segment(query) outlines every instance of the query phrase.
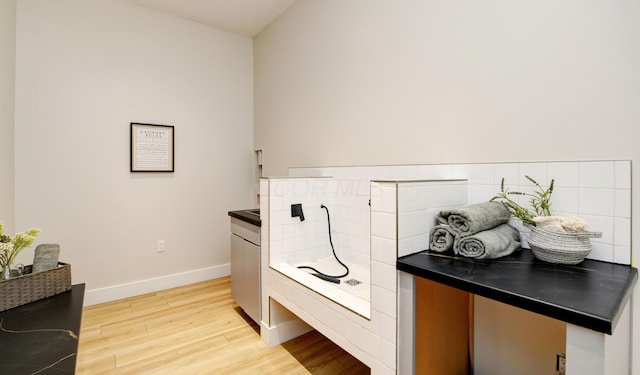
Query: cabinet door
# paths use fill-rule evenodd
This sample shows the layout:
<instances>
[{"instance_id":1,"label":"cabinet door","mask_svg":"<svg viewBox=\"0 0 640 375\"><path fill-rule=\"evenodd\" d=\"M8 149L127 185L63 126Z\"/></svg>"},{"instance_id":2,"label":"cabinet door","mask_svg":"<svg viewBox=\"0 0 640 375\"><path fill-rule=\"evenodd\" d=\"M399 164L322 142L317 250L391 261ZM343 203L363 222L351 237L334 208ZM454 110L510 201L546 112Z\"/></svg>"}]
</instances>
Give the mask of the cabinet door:
<instances>
[{"instance_id":1,"label":"cabinet door","mask_svg":"<svg viewBox=\"0 0 640 375\"><path fill-rule=\"evenodd\" d=\"M259 324L261 318L260 315L260 247L248 241L244 241L244 289L246 301L244 305L242 306L245 312L255 321Z\"/></svg>"},{"instance_id":2,"label":"cabinet door","mask_svg":"<svg viewBox=\"0 0 640 375\"><path fill-rule=\"evenodd\" d=\"M470 301L468 293L439 283L415 276L415 367L415 373L429 375L461 375L471 373L470 329Z\"/></svg>"},{"instance_id":3,"label":"cabinet door","mask_svg":"<svg viewBox=\"0 0 640 375\"><path fill-rule=\"evenodd\" d=\"M245 305L244 280L244 246L245 240L235 234L231 234L231 248L230 252L231 272L231 290L232 298L241 306Z\"/></svg>"}]
</instances>

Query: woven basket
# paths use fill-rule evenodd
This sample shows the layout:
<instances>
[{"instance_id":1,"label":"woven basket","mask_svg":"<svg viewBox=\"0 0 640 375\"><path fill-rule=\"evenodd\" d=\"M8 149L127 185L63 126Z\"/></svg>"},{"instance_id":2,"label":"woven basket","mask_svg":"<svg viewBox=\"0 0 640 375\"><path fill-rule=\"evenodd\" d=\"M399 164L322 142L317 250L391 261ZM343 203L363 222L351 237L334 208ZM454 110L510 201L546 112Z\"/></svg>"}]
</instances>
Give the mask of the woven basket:
<instances>
[{"instance_id":1,"label":"woven basket","mask_svg":"<svg viewBox=\"0 0 640 375\"><path fill-rule=\"evenodd\" d=\"M32 265L26 266L23 275L8 280L0 281L0 311L4 311L19 306L71 290L71 266L65 263L59 262L57 268L40 272L32 273Z\"/></svg>"},{"instance_id":2,"label":"woven basket","mask_svg":"<svg viewBox=\"0 0 640 375\"><path fill-rule=\"evenodd\" d=\"M590 242L590 238L599 238L603 234L599 232L564 233L551 231L535 227L528 227L532 230L528 238L528 243L535 257L541 260L558 264L568 264L573 265L582 262L591 251L592 247Z\"/></svg>"}]
</instances>

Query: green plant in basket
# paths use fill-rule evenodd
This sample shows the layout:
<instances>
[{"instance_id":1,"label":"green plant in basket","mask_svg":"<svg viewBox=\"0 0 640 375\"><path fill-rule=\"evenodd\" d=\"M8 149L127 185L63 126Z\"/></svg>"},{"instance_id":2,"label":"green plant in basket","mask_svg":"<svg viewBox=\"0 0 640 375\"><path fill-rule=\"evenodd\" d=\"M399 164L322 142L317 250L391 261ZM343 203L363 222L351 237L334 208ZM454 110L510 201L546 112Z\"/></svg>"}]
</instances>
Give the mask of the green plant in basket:
<instances>
[{"instance_id":1,"label":"green plant in basket","mask_svg":"<svg viewBox=\"0 0 640 375\"><path fill-rule=\"evenodd\" d=\"M3 232L3 225L0 221L0 265L2 272L0 275L0 280L4 280L5 276L8 272L17 255L25 248L31 245L40 231L40 228L32 228L26 231L17 233L13 238Z\"/></svg>"},{"instance_id":2,"label":"green plant in basket","mask_svg":"<svg viewBox=\"0 0 640 375\"><path fill-rule=\"evenodd\" d=\"M555 179L552 179L548 188L544 188L535 180L529 176L525 175L528 180L536 186L536 190L532 193L526 193L515 191L510 191L504 187L504 177L501 181L501 191L489 201L498 201L503 203L511 213L515 217L519 219L526 225L534 226L558 232L569 232L574 233L587 231L588 224L582 219L572 216L565 217L553 216L551 212L551 196L553 192ZM531 208L525 208L510 197L512 196L523 196L527 197Z\"/></svg>"},{"instance_id":3,"label":"green plant in basket","mask_svg":"<svg viewBox=\"0 0 640 375\"><path fill-rule=\"evenodd\" d=\"M551 203L551 195L553 191L554 183L554 179L552 179L549 187L545 190L536 180L526 175L524 176L536 186L537 190L532 193L526 193L515 191L508 191L504 186L504 177L501 181L501 189L500 193L493 197L490 201L500 201L508 208L512 215L523 221L526 224L535 225L534 217L543 216L552 216L550 211ZM509 196L513 195L524 196L529 197L529 202L533 211L522 206Z\"/></svg>"}]
</instances>

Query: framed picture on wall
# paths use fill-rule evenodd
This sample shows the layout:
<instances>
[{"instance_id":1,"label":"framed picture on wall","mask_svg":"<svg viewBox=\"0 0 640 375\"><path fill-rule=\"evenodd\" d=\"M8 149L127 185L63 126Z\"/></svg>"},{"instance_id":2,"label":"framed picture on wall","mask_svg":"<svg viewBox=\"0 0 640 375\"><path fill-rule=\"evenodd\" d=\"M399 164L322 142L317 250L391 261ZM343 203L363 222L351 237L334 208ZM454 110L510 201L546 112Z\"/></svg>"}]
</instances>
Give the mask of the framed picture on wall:
<instances>
[{"instance_id":1,"label":"framed picture on wall","mask_svg":"<svg viewBox=\"0 0 640 375\"><path fill-rule=\"evenodd\" d=\"M174 172L174 126L139 123L130 123L130 172Z\"/></svg>"}]
</instances>

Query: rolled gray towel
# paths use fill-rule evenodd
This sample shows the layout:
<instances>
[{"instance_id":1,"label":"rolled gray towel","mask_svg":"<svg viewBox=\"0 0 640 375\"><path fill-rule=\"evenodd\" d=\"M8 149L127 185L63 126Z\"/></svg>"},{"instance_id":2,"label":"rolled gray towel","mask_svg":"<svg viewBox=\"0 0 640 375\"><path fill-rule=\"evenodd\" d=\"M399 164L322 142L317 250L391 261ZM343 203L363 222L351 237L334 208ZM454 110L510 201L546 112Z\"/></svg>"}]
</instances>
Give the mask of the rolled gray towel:
<instances>
[{"instance_id":1,"label":"rolled gray towel","mask_svg":"<svg viewBox=\"0 0 640 375\"><path fill-rule=\"evenodd\" d=\"M461 208L441 211L438 216L438 220L445 220L456 234L461 237L472 235L479 232L493 228L508 221L511 215L508 209L501 202L485 202L466 206Z\"/></svg>"},{"instance_id":2,"label":"rolled gray towel","mask_svg":"<svg viewBox=\"0 0 640 375\"><path fill-rule=\"evenodd\" d=\"M454 241L454 253L460 255L471 258L480 259L493 259L507 256L520 247L520 236L518 230L507 224L502 224L489 230L479 232L473 235L465 237L457 237Z\"/></svg>"},{"instance_id":3,"label":"rolled gray towel","mask_svg":"<svg viewBox=\"0 0 640 375\"><path fill-rule=\"evenodd\" d=\"M431 228L430 235L430 250L437 252L444 252L453 249L453 245L455 236L455 232L451 230L449 226L445 224L438 224Z\"/></svg>"}]
</instances>

